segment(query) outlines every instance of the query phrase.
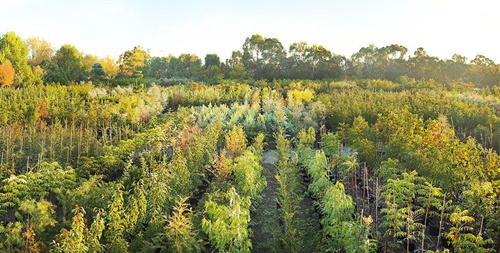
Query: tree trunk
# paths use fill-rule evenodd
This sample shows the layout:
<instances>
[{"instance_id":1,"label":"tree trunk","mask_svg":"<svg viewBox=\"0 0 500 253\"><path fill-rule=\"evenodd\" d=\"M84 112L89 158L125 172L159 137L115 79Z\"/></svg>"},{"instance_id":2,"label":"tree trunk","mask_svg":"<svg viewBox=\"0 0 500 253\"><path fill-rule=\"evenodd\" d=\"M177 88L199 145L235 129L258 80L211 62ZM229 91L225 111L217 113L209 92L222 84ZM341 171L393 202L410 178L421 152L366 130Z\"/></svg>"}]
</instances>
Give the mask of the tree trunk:
<instances>
[{"instance_id":1,"label":"tree trunk","mask_svg":"<svg viewBox=\"0 0 500 253\"><path fill-rule=\"evenodd\" d=\"M445 206L446 194L444 194L443 197L443 203L442 207L440 220L439 225L438 239L437 240L436 249L439 249L440 240L441 234L442 226L444 215Z\"/></svg>"},{"instance_id":2,"label":"tree trunk","mask_svg":"<svg viewBox=\"0 0 500 253\"><path fill-rule=\"evenodd\" d=\"M378 230L378 211L379 193L379 178L380 177L376 176L375 189L375 224L375 234L377 235ZM377 236L377 240L378 240L378 236Z\"/></svg>"},{"instance_id":3,"label":"tree trunk","mask_svg":"<svg viewBox=\"0 0 500 253\"><path fill-rule=\"evenodd\" d=\"M410 236L410 224L409 224L411 219L413 219L410 217L411 207L409 203L408 204L408 209L407 213L408 211L407 218L407 228L406 241L407 239L406 245L407 243L406 248L406 252L409 253Z\"/></svg>"},{"instance_id":4,"label":"tree trunk","mask_svg":"<svg viewBox=\"0 0 500 253\"><path fill-rule=\"evenodd\" d=\"M425 231L427 224L428 215L429 211L429 207L427 207L425 216L424 221L424 225L422 233L422 239L421 248L421 252L424 252L425 242Z\"/></svg>"}]
</instances>

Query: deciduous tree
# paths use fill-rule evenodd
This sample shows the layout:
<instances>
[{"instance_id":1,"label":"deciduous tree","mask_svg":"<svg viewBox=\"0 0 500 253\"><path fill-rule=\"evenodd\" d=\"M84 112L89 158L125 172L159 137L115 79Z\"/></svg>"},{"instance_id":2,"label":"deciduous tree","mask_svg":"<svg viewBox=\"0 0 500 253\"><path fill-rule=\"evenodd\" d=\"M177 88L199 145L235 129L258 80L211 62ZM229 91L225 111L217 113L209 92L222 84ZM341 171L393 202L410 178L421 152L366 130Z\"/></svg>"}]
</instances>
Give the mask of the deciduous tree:
<instances>
[{"instance_id":1,"label":"deciduous tree","mask_svg":"<svg viewBox=\"0 0 500 253\"><path fill-rule=\"evenodd\" d=\"M69 82L82 80L84 71L81 54L73 45L65 44L57 51L52 63L47 71L46 80L50 82L59 82L65 84L69 83Z\"/></svg>"},{"instance_id":2,"label":"deciduous tree","mask_svg":"<svg viewBox=\"0 0 500 253\"><path fill-rule=\"evenodd\" d=\"M10 61L8 60L1 64L0 65L0 84L3 86L9 86L13 84L15 75L15 71Z\"/></svg>"},{"instance_id":3,"label":"deciduous tree","mask_svg":"<svg viewBox=\"0 0 500 253\"><path fill-rule=\"evenodd\" d=\"M15 70L15 83L22 84L26 82L31 82L35 79L31 69L28 64L28 48L24 44L21 38L13 32L8 32L0 38L0 65L8 60L9 60Z\"/></svg>"},{"instance_id":4,"label":"deciduous tree","mask_svg":"<svg viewBox=\"0 0 500 253\"><path fill-rule=\"evenodd\" d=\"M102 66L108 78L114 78L119 71L119 67L115 60L111 57L110 56L106 56L106 57L99 59L99 62Z\"/></svg>"},{"instance_id":5,"label":"deciduous tree","mask_svg":"<svg viewBox=\"0 0 500 253\"><path fill-rule=\"evenodd\" d=\"M49 61L54 55L55 51L51 44L47 41L38 37L32 37L27 39L26 38L25 42L29 50L29 53L28 64L32 66L40 65L43 61Z\"/></svg>"},{"instance_id":6,"label":"deciduous tree","mask_svg":"<svg viewBox=\"0 0 500 253\"><path fill-rule=\"evenodd\" d=\"M120 70L125 76L130 77L137 71L141 69L138 69L145 66L145 61L150 58L150 56L149 52L145 51L141 46L137 46L130 50L129 50L120 55L118 62L119 62Z\"/></svg>"}]
</instances>

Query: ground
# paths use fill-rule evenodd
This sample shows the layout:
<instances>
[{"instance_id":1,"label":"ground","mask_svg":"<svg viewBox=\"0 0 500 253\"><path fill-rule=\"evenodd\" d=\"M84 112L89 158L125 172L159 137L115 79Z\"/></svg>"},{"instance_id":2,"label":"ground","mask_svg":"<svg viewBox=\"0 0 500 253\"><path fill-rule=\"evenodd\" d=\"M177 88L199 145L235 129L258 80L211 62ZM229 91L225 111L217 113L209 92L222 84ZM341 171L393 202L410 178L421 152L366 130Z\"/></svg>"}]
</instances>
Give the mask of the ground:
<instances>
[{"instance_id":1,"label":"ground","mask_svg":"<svg viewBox=\"0 0 500 253\"><path fill-rule=\"evenodd\" d=\"M267 181L267 186L262 193L262 202L258 204L252 212L251 221L251 225L254 235L252 239L253 245L253 252L277 252L276 242L273 231L280 228L278 223L279 217L277 206L277 195L276 191L278 184L275 176L277 172L275 165L277 159L275 155L275 150L267 150L264 155L263 165L264 169L263 174ZM304 198L301 202L296 216L298 220L299 230L302 236L303 246L300 252L313 252L317 251L318 241L320 233L319 217L315 212L312 200L305 194ZM304 193L306 188L304 184Z\"/></svg>"}]
</instances>

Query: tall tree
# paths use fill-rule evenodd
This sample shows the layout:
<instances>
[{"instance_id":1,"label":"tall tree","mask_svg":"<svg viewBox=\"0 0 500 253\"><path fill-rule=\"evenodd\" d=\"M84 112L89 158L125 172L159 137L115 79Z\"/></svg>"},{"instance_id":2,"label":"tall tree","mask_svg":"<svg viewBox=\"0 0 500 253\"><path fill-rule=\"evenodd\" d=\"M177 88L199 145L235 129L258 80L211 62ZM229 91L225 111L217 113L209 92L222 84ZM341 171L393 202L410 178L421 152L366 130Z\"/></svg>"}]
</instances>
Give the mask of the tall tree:
<instances>
[{"instance_id":1,"label":"tall tree","mask_svg":"<svg viewBox=\"0 0 500 253\"><path fill-rule=\"evenodd\" d=\"M354 74L363 78L376 78L377 72L375 68L375 64L377 59L377 53L379 49L372 44L367 47L363 47L356 53L351 56L353 71Z\"/></svg>"},{"instance_id":2,"label":"tall tree","mask_svg":"<svg viewBox=\"0 0 500 253\"><path fill-rule=\"evenodd\" d=\"M219 56L216 54L207 54L205 57L205 67L207 68L211 66L215 66L219 67L221 66L221 62Z\"/></svg>"},{"instance_id":3,"label":"tall tree","mask_svg":"<svg viewBox=\"0 0 500 253\"><path fill-rule=\"evenodd\" d=\"M423 79L426 80L430 78L437 77L439 72L440 66L441 61L437 57L433 57L429 56L425 50L421 47L414 52L414 56L409 58L408 63L413 77L419 80Z\"/></svg>"},{"instance_id":4,"label":"tall tree","mask_svg":"<svg viewBox=\"0 0 500 253\"><path fill-rule=\"evenodd\" d=\"M327 77L330 68L329 63L332 57L332 53L321 45L313 45L307 48L306 51L307 62L310 66L311 69L309 78L314 79L319 79Z\"/></svg>"},{"instance_id":5,"label":"tall tree","mask_svg":"<svg viewBox=\"0 0 500 253\"><path fill-rule=\"evenodd\" d=\"M167 58L163 57L152 57L146 61L145 68L145 75L149 77L160 78L162 78L166 76L167 70L169 68L167 60Z\"/></svg>"},{"instance_id":6,"label":"tall tree","mask_svg":"<svg viewBox=\"0 0 500 253\"><path fill-rule=\"evenodd\" d=\"M451 59L444 62L443 70L441 72L441 78L438 79L447 83L455 81L461 82L467 80L467 76L469 75L469 67L467 64L467 57L458 54L454 54Z\"/></svg>"},{"instance_id":7,"label":"tall tree","mask_svg":"<svg viewBox=\"0 0 500 253\"><path fill-rule=\"evenodd\" d=\"M278 39L274 38L265 38L259 34L255 34L248 38L247 38L243 46L243 55L242 59L245 66L253 75L257 79L267 79L282 78L283 64L286 58L286 52Z\"/></svg>"},{"instance_id":8,"label":"tall tree","mask_svg":"<svg viewBox=\"0 0 500 253\"><path fill-rule=\"evenodd\" d=\"M209 84L214 84L219 83L221 82L224 75L223 74L221 68L221 64L219 56L216 54L207 54L205 57L205 68L203 71L203 80L207 82Z\"/></svg>"},{"instance_id":9,"label":"tall tree","mask_svg":"<svg viewBox=\"0 0 500 253\"><path fill-rule=\"evenodd\" d=\"M108 56L105 57L100 59L99 58L99 62L102 66L108 78L112 78L115 77L119 70L119 67L116 62L112 57Z\"/></svg>"},{"instance_id":10,"label":"tall tree","mask_svg":"<svg viewBox=\"0 0 500 253\"><path fill-rule=\"evenodd\" d=\"M145 66L145 61L150 58L149 52L144 50L141 46L137 46L130 50L126 51L120 56L118 61L120 66L120 70L125 76L130 77L137 71L141 71L140 68Z\"/></svg>"},{"instance_id":11,"label":"tall tree","mask_svg":"<svg viewBox=\"0 0 500 253\"><path fill-rule=\"evenodd\" d=\"M177 58L173 56L169 56L168 60L169 64L169 68L166 76L172 77L183 78L195 78L199 77L201 70L201 61L197 55L185 53L186 54L182 54Z\"/></svg>"},{"instance_id":12,"label":"tall tree","mask_svg":"<svg viewBox=\"0 0 500 253\"><path fill-rule=\"evenodd\" d=\"M226 76L230 79L244 79L248 78L248 72L244 65L242 60L243 54L242 52L238 50L239 51L233 51L231 57L232 58L227 59L225 64L223 65L223 69L225 76Z\"/></svg>"},{"instance_id":13,"label":"tall tree","mask_svg":"<svg viewBox=\"0 0 500 253\"><path fill-rule=\"evenodd\" d=\"M286 76L291 78L298 79L305 78L309 71L308 72L307 58L306 52L309 47L306 41L300 41L302 42L297 42L290 45L289 50L289 56L287 62L286 68L287 68Z\"/></svg>"},{"instance_id":14,"label":"tall tree","mask_svg":"<svg viewBox=\"0 0 500 253\"><path fill-rule=\"evenodd\" d=\"M74 46L67 44L64 45L57 51L55 56L46 76L46 81L53 82L59 82L65 84L74 81L79 81L83 79L83 74L84 72L81 54Z\"/></svg>"},{"instance_id":15,"label":"tall tree","mask_svg":"<svg viewBox=\"0 0 500 253\"><path fill-rule=\"evenodd\" d=\"M0 38L0 65L8 60L10 61L15 71L15 83L20 84L27 82L31 82L35 80L34 76L31 69L28 64L28 48L24 44L21 38L13 32L8 32Z\"/></svg>"},{"instance_id":16,"label":"tall tree","mask_svg":"<svg viewBox=\"0 0 500 253\"><path fill-rule=\"evenodd\" d=\"M25 44L26 44L29 50L29 53L28 64L32 66L40 65L43 61L49 61L54 55L55 51L51 44L47 41L38 37L32 37L25 40Z\"/></svg>"},{"instance_id":17,"label":"tall tree","mask_svg":"<svg viewBox=\"0 0 500 253\"><path fill-rule=\"evenodd\" d=\"M90 74L95 63L96 63L100 60L99 59L97 56L89 54L85 54L82 58L82 62L84 71L86 74Z\"/></svg>"}]
</instances>

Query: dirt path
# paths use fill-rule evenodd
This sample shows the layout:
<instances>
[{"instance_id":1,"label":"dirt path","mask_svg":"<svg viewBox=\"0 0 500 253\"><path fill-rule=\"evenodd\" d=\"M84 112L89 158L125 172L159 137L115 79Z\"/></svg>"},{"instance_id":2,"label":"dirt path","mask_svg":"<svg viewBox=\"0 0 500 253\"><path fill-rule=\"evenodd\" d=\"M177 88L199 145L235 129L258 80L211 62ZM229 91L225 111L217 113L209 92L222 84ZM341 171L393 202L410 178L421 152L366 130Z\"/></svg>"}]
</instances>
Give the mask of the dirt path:
<instances>
[{"instance_id":1,"label":"dirt path","mask_svg":"<svg viewBox=\"0 0 500 253\"><path fill-rule=\"evenodd\" d=\"M267 187L263 190L262 195L263 200L262 201L251 214L251 222L254 235L252 240L253 246L253 252L272 252L274 248L273 229L277 227L278 221L278 215L276 207L276 197L277 182L275 177L276 173L276 168L274 164L277 159L273 150L265 151L263 165L264 169L263 174L266 178L267 182Z\"/></svg>"},{"instance_id":2,"label":"dirt path","mask_svg":"<svg viewBox=\"0 0 500 253\"><path fill-rule=\"evenodd\" d=\"M277 193L278 183L275 177L277 170L275 166L277 159L274 150L265 151L263 165L265 169L263 173L267 181L267 186L262 193L263 201L251 212L251 224L254 235L252 239L253 247L252 252L276 252L278 248L275 240L273 236L275 229L279 229L278 221L279 217L277 206ZM304 252L316 252L318 246L320 231L319 217L315 211L312 201L307 195L301 202L299 210L297 210L298 228L302 236L303 245L299 251ZM304 191L306 191L306 186L304 185Z\"/></svg>"}]
</instances>

